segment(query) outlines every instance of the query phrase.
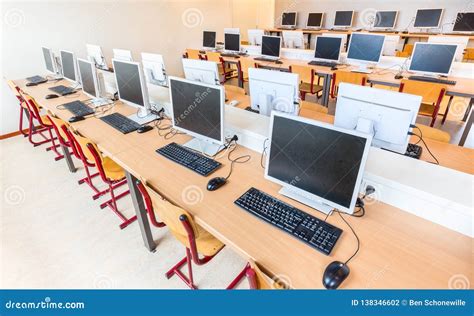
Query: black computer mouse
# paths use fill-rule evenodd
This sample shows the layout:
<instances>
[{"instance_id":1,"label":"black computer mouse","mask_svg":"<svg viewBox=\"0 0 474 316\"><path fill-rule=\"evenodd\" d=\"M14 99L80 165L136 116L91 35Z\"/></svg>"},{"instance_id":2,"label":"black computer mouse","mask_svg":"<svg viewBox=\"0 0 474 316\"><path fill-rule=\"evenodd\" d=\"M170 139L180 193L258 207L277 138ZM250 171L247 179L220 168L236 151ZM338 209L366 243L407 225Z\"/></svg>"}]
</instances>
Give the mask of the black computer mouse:
<instances>
[{"instance_id":1,"label":"black computer mouse","mask_svg":"<svg viewBox=\"0 0 474 316\"><path fill-rule=\"evenodd\" d=\"M153 127L148 125L144 125L142 126L137 129L137 133L144 133L149 131L153 129Z\"/></svg>"},{"instance_id":2,"label":"black computer mouse","mask_svg":"<svg viewBox=\"0 0 474 316\"><path fill-rule=\"evenodd\" d=\"M279 60L275 61L276 64L283 64L283 62Z\"/></svg>"},{"instance_id":3,"label":"black computer mouse","mask_svg":"<svg viewBox=\"0 0 474 316\"><path fill-rule=\"evenodd\" d=\"M86 118L83 116L75 116L71 117L68 121L68 122L72 123L84 120Z\"/></svg>"},{"instance_id":4,"label":"black computer mouse","mask_svg":"<svg viewBox=\"0 0 474 316\"><path fill-rule=\"evenodd\" d=\"M49 94L45 96L45 99L52 99L57 98L60 96L56 94Z\"/></svg>"},{"instance_id":5,"label":"black computer mouse","mask_svg":"<svg viewBox=\"0 0 474 316\"><path fill-rule=\"evenodd\" d=\"M332 65L331 70L338 70L337 66L333 66Z\"/></svg>"},{"instance_id":6,"label":"black computer mouse","mask_svg":"<svg viewBox=\"0 0 474 316\"><path fill-rule=\"evenodd\" d=\"M33 86L37 86L38 84L33 82L30 82L26 83L27 88L28 87Z\"/></svg>"},{"instance_id":7,"label":"black computer mouse","mask_svg":"<svg viewBox=\"0 0 474 316\"><path fill-rule=\"evenodd\" d=\"M343 263L338 261L334 261L329 264L326 268L324 272L322 282L326 289L337 289L341 284L347 277L349 275L350 271L349 267Z\"/></svg>"},{"instance_id":8,"label":"black computer mouse","mask_svg":"<svg viewBox=\"0 0 474 316\"><path fill-rule=\"evenodd\" d=\"M216 177L208 181L207 188L208 191L212 191L216 190L222 186L227 182L226 178L222 177Z\"/></svg>"},{"instance_id":9,"label":"black computer mouse","mask_svg":"<svg viewBox=\"0 0 474 316\"><path fill-rule=\"evenodd\" d=\"M403 75L398 74L394 76L394 79L403 79L404 78Z\"/></svg>"}]
</instances>

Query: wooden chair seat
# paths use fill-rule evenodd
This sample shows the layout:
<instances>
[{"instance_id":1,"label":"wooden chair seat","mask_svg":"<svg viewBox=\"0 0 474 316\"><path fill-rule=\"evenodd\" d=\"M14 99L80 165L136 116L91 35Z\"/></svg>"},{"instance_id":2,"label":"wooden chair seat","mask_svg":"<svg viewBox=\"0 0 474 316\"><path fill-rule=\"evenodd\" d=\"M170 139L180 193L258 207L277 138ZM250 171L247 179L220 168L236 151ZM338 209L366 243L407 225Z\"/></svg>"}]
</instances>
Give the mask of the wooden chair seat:
<instances>
[{"instance_id":1,"label":"wooden chair seat","mask_svg":"<svg viewBox=\"0 0 474 316\"><path fill-rule=\"evenodd\" d=\"M311 93L313 90L316 94L317 93L323 90L323 87L319 85L315 84L314 83L311 91L311 83L303 82L301 82L299 88L299 90L307 93Z\"/></svg>"},{"instance_id":2,"label":"wooden chair seat","mask_svg":"<svg viewBox=\"0 0 474 316\"><path fill-rule=\"evenodd\" d=\"M451 138L450 134L444 131L431 127L421 124L416 124L416 126L420 129L424 139L425 138L426 138L446 143L450 142ZM416 129L415 132L416 134Z\"/></svg>"},{"instance_id":3,"label":"wooden chair seat","mask_svg":"<svg viewBox=\"0 0 474 316\"><path fill-rule=\"evenodd\" d=\"M198 253L199 253L205 256L213 256L217 254L225 245L221 241L217 239L211 234L200 226L196 224L196 228L198 232L198 236L196 239L196 245ZM189 248L190 246L188 236L177 234L173 234L181 243L185 245Z\"/></svg>"},{"instance_id":4,"label":"wooden chair seat","mask_svg":"<svg viewBox=\"0 0 474 316\"><path fill-rule=\"evenodd\" d=\"M122 179L125 178L125 170L114 161L108 157L104 157L102 163L105 173L106 177L114 181L117 181Z\"/></svg>"}]
</instances>

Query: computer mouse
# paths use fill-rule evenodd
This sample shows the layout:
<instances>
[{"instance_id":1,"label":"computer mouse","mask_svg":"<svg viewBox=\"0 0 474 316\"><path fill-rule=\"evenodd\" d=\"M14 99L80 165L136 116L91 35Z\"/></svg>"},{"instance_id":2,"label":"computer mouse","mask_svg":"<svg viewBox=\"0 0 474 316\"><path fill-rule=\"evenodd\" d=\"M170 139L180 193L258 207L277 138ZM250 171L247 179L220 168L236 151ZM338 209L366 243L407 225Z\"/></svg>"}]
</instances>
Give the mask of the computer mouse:
<instances>
[{"instance_id":1,"label":"computer mouse","mask_svg":"<svg viewBox=\"0 0 474 316\"><path fill-rule=\"evenodd\" d=\"M84 120L86 118L83 116L75 116L71 117L68 121L68 122L72 123Z\"/></svg>"},{"instance_id":2,"label":"computer mouse","mask_svg":"<svg viewBox=\"0 0 474 316\"><path fill-rule=\"evenodd\" d=\"M338 70L337 66L333 66L332 65L331 70Z\"/></svg>"},{"instance_id":3,"label":"computer mouse","mask_svg":"<svg viewBox=\"0 0 474 316\"><path fill-rule=\"evenodd\" d=\"M56 94L49 94L45 96L45 99L52 99L57 98L60 96Z\"/></svg>"},{"instance_id":4,"label":"computer mouse","mask_svg":"<svg viewBox=\"0 0 474 316\"><path fill-rule=\"evenodd\" d=\"M216 177L210 180L209 181L207 185L207 190L210 191L214 191L221 187L222 186L227 182L226 178L222 177Z\"/></svg>"},{"instance_id":5,"label":"computer mouse","mask_svg":"<svg viewBox=\"0 0 474 316\"><path fill-rule=\"evenodd\" d=\"M26 83L27 88L28 87L33 86L37 86L38 84L33 82L30 82Z\"/></svg>"},{"instance_id":6,"label":"computer mouse","mask_svg":"<svg viewBox=\"0 0 474 316\"><path fill-rule=\"evenodd\" d=\"M141 126L141 127L137 129L137 133L144 133L149 131L153 129L153 127L148 125L145 125Z\"/></svg>"},{"instance_id":7,"label":"computer mouse","mask_svg":"<svg viewBox=\"0 0 474 316\"><path fill-rule=\"evenodd\" d=\"M350 271L349 267L344 263L338 261L334 261L329 264L326 268L324 272L322 282L326 289L337 289L341 284L347 277L349 275Z\"/></svg>"},{"instance_id":8,"label":"computer mouse","mask_svg":"<svg viewBox=\"0 0 474 316\"><path fill-rule=\"evenodd\" d=\"M394 76L394 79L403 79L404 78L403 75L398 74Z\"/></svg>"},{"instance_id":9,"label":"computer mouse","mask_svg":"<svg viewBox=\"0 0 474 316\"><path fill-rule=\"evenodd\" d=\"M276 64L283 64L283 62L279 60L275 61Z\"/></svg>"}]
</instances>

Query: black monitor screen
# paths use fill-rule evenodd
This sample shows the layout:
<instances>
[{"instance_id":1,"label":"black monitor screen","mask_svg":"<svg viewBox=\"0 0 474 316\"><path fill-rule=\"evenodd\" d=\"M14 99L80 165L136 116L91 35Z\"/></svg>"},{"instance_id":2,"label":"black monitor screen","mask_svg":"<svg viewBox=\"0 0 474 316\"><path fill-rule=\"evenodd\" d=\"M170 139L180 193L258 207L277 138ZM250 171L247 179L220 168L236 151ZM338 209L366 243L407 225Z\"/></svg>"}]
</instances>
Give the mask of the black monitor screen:
<instances>
[{"instance_id":1,"label":"black monitor screen","mask_svg":"<svg viewBox=\"0 0 474 316\"><path fill-rule=\"evenodd\" d=\"M383 35L361 34L357 33L353 33L351 36L347 58L352 59L370 62L378 62L380 58L383 47L385 36Z\"/></svg>"},{"instance_id":2,"label":"black monitor screen","mask_svg":"<svg viewBox=\"0 0 474 316\"><path fill-rule=\"evenodd\" d=\"M334 26L350 26L352 25L352 21L353 11L336 11Z\"/></svg>"},{"instance_id":3,"label":"black monitor screen","mask_svg":"<svg viewBox=\"0 0 474 316\"><path fill-rule=\"evenodd\" d=\"M195 83L178 80L170 79L171 98L172 108L174 119L174 124L179 127L184 129L209 138L221 141L221 93L219 88L212 88Z\"/></svg>"},{"instance_id":4,"label":"black monitor screen","mask_svg":"<svg viewBox=\"0 0 474 316\"><path fill-rule=\"evenodd\" d=\"M296 13L294 12L288 12L286 13L282 13L282 25L292 26L296 25Z\"/></svg>"},{"instance_id":5,"label":"black monitor screen","mask_svg":"<svg viewBox=\"0 0 474 316\"><path fill-rule=\"evenodd\" d=\"M91 63L80 60L78 60L78 68L80 76L82 83L82 87L83 91L95 97L97 97L97 92L95 88L93 74L94 76L93 72L96 69L91 67Z\"/></svg>"},{"instance_id":6,"label":"black monitor screen","mask_svg":"<svg viewBox=\"0 0 474 316\"><path fill-rule=\"evenodd\" d=\"M271 138L271 147L269 155L268 175L279 180L290 184L298 188L343 206L350 207L366 143L367 139L326 128L305 123L291 119L275 116Z\"/></svg>"},{"instance_id":7,"label":"black monitor screen","mask_svg":"<svg viewBox=\"0 0 474 316\"><path fill-rule=\"evenodd\" d=\"M281 38L279 37L266 36L262 36L262 52L261 50L262 55L265 55L275 57L280 57Z\"/></svg>"},{"instance_id":8,"label":"black monitor screen","mask_svg":"<svg viewBox=\"0 0 474 316\"><path fill-rule=\"evenodd\" d=\"M234 51L240 51L240 34L234 34L226 33L225 36L225 50Z\"/></svg>"},{"instance_id":9,"label":"black monitor screen","mask_svg":"<svg viewBox=\"0 0 474 316\"><path fill-rule=\"evenodd\" d=\"M474 32L474 12L468 12L464 13L458 13L457 16L453 29L453 31L455 31Z\"/></svg>"},{"instance_id":10,"label":"black monitor screen","mask_svg":"<svg viewBox=\"0 0 474 316\"><path fill-rule=\"evenodd\" d=\"M64 77L73 81L76 81L76 77L74 63L74 57L72 53L61 51L60 54L61 54L61 58L63 74Z\"/></svg>"},{"instance_id":11,"label":"black monitor screen","mask_svg":"<svg viewBox=\"0 0 474 316\"><path fill-rule=\"evenodd\" d=\"M144 106L144 103L142 89L139 72L139 66L135 64L114 60L114 70L119 94L119 98L137 105Z\"/></svg>"},{"instance_id":12,"label":"black monitor screen","mask_svg":"<svg viewBox=\"0 0 474 316\"><path fill-rule=\"evenodd\" d=\"M203 47L215 48L216 44L216 32L203 31Z\"/></svg>"},{"instance_id":13,"label":"black monitor screen","mask_svg":"<svg viewBox=\"0 0 474 316\"><path fill-rule=\"evenodd\" d=\"M336 61L339 60L339 56L341 47L342 38L336 37L328 37L318 36L315 49L315 58L319 58L324 59Z\"/></svg>"},{"instance_id":14,"label":"black monitor screen","mask_svg":"<svg viewBox=\"0 0 474 316\"><path fill-rule=\"evenodd\" d=\"M393 28L395 24L395 20L397 15L397 11L378 11L376 14L375 18L374 27L385 28Z\"/></svg>"},{"instance_id":15,"label":"black monitor screen","mask_svg":"<svg viewBox=\"0 0 474 316\"><path fill-rule=\"evenodd\" d=\"M434 28L438 27L442 12L442 9L423 9L417 11L416 18L414 23L414 27L430 27Z\"/></svg>"},{"instance_id":16,"label":"black monitor screen","mask_svg":"<svg viewBox=\"0 0 474 316\"><path fill-rule=\"evenodd\" d=\"M54 70L52 57L49 49L43 47L42 49L43 55L45 61L45 65L47 70L54 73L55 72Z\"/></svg>"},{"instance_id":17,"label":"black monitor screen","mask_svg":"<svg viewBox=\"0 0 474 316\"><path fill-rule=\"evenodd\" d=\"M322 22L323 13L309 13L308 18L307 26L310 27L320 27Z\"/></svg>"},{"instance_id":18,"label":"black monitor screen","mask_svg":"<svg viewBox=\"0 0 474 316\"><path fill-rule=\"evenodd\" d=\"M448 74L455 54L456 53L457 45L449 44L425 44L417 43L411 59L410 68L409 70L414 71Z\"/></svg>"}]
</instances>

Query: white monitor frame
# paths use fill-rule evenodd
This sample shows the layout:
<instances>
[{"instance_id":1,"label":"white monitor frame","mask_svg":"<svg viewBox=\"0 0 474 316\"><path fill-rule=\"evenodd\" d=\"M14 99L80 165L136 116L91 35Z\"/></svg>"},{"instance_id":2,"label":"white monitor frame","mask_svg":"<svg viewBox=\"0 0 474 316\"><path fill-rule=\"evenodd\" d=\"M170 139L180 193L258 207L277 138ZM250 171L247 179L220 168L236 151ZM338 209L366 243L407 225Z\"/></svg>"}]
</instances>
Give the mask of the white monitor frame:
<instances>
[{"instance_id":1,"label":"white monitor frame","mask_svg":"<svg viewBox=\"0 0 474 316\"><path fill-rule=\"evenodd\" d=\"M267 58L273 59L277 60L280 59L282 47L282 38L279 36L263 35L262 38L262 44L261 48L263 49L263 41L264 37L269 38L278 38L279 40L280 47L279 50L279 55L277 56L268 55L264 55L261 49L261 55Z\"/></svg>"},{"instance_id":2,"label":"white monitor frame","mask_svg":"<svg viewBox=\"0 0 474 316\"><path fill-rule=\"evenodd\" d=\"M42 52L43 60L44 61L46 70L51 73L56 74L58 73L58 67L57 67L54 54L51 48L45 47L44 46L40 48L42 48ZM46 60L44 55L44 51L45 49L48 50L49 53L49 57L51 61L52 69L47 69L46 64Z\"/></svg>"},{"instance_id":3,"label":"white monitor frame","mask_svg":"<svg viewBox=\"0 0 474 316\"><path fill-rule=\"evenodd\" d=\"M449 70L447 73L440 73L434 72L420 71L411 69L411 62L414 56L415 56L416 50L419 45L454 45L458 46L455 44L450 44L446 43L446 44L437 43L419 42L415 42L413 50L412 55L410 59L410 63L408 71L419 74L423 75L432 76L448 76L451 72L456 54L456 52L453 56Z\"/></svg>"},{"instance_id":4,"label":"white monitor frame","mask_svg":"<svg viewBox=\"0 0 474 316\"><path fill-rule=\"evenodd\" d=\"M339 10L335 11L335 13L333 27L336 28L348 28L352 27L354 18L355 12L354 10ZM340 12L345 12L348 11L352 12L351 19L351 21L349 25L336 25L336 17L339 11Z\"/></svg>"},{"instance_id":5,"label":"white monitor frame","mask_svg":"<svg viewBox=\"0 0 474 316\"><path fill-rule=\"evenodd\" d=\"M128 61L133 61L133 59L132 54L130 50L120 49L115 49L114 47L113 51L113 55L115 60Z\"/></svg>"},{"instance_id":6,"label":"white monitor frame","mask_svg":"<svg viewBox=\"0 0 474 316\"><path fill-rule=\"evenodd\" d=\"M470 11L466 12L458 12L456 15L456 19L454 23L453 24L453 28L452 32L455 34L458 33L474 33L474 30L463 31L455 30L454 29L455 25L459 15L466 14L474 15L474 11Z\"/></svg>"},{"instance_id":7,"label":"white monitor frame","mask_svg":"<svg viewBox=\"0 0 474 316\"><path fill-rule=\"evenodd\" d=\"M414 22L413 21L413 26L414 28L425 29L439 28L441 24L441 21L443 17L444 11L444 9L440 8L421 8L417 9ZM416 19L418 16L419 11L423 11L424 10L441 10L441 12L438 22L439 23L435 26L416 26Z\"/></svg>"},{"instance_id":8,"label":"white monitor frame","mask_svg":"<svg viewBox=\"0 0 474 316\"><path fill-rule=\"evenodd\" d=\"M343 50L344 45L343 40L343 38L339 36L317 36L315 40L315 46L312 59L313 60L317 61L332 62L338 63L341 59L341 54ZM340 41L339 46L338 59L336 60L321 58L316 58L315 56L318 43L320 37L325 38L332 38L339 39Z\"/></svg>"},{"instance_id":9,"label":"white monitor frame","mask_svg":"<svg viewBox=\"0 0 474 316\"><path fill-rule=\"evenodd\" d=\"M241 50L241 37L240 33L225 33L224 36L224 50L230 52L235 52L239 53ZM233 35L237 35L238 37L239 49L237 50L230 50L226 49L226 45L225 42L226 44L225 36L226 34Z\"/></svg>"},{"instance_id":10,"label":"white monitor frame","mask_svg":"<svg viewBox=\"0 0 474 316\"><path fill-rule=\"evenodd\" d=\"M262 38L265 34L264 30L262 29L248 29L248 37L249 45L256 46L261 46L262 44Z\"/></svg>"},{"instance_id":11,"label":"white monitor frame","mask_svg":"<svg viewBox=\"0 0 474 316\"><path fill-rule=\"evenodd\" d=\"M146 79L149 84L165 86L169 85L168 84L167 75L164 61L163 56L159 54L149 53L142 52L141 54L144 73ZM149 73L145 70L150 70L152 76L155 72L157 73L161 73L163 77L157 78L151 78ZM159 83L155 83L154 80L157 82Z\"/></svg>"},{"instance_id":12,"label":"white monitor frame","mask_svg":"<svg viewBox=\"0 0 474 316\"><path fill-rule=\"evenodd\" d=\"M185 77L188 81L199 82L205 83L211 85L221 85L220 76L218 69L218 65L216 62L204 60L199 60L184 58L182 60L183 69ZM212 75L213 75L212 83L206 80L205 75ZM199 79L196 78L195 75L197 73L201 75Z\"/></svg>"},{"instance_id":13,"label":"white monitor frame","mask_svg":"<svg viewBox=\"0 0 474 316\"><path fill-rule=\"evenodd\" d=\"M374 20L373 29L393 29L395 26L397 22L399 11L397 10L377 10L376 13ZM384 26L377 26L375 25L376 17L379 12L395 12L395 16L394 20L393 25L388 27Z\"/></svg>"},{"instance_id":14,"label":"white monitor frame","mask_svg":"<svg viewBox=\"0 0 474 316\"><path fill-rule=\"evenodd\" d=\"M290 11L286 12L282 12L281 19L281 26L286 27L295 27L297 25L297 21L298 13L295 11ZM283 24L283 15L286 14L293 14L294 12L295 16L294 24Z\"/></svg>"},{"instance_id":15,"label":"white monitor frame","mask_svg":"<svg viewBox=\"0 0 474 316\"><path fill-rule=\"evenodd\" d=\"M91 94L87 92L83 89L83 93L92 98L100 98L101 92L99 86L98 78L96 68L94 63L90 61L85 59L77 58L78 68L78 75L82 84L82 75L80 70L79 63L86 63L91 69L93 79L93 83L96 94L96 95ZM84 87L83 84L82 87Z\"/></svg>"},{"instance_id":16,"label":"white monitor frame","mask_svg":"<svg viewBox=\"0 0 474 316\"><path fill-rule=\"evenodd\" d=\"M210 85L205 83L193 81L178 77L170 76L170 84L171 116L171 121L174 129L185 133L195 138L212 144L216 144L220 146L225 143L225 135L224 130L225 122L224 118L225 106L225 90L223 86L214 85ZM211 89L215 89L219 90L220 96L220 118L221 122L220 131L220 140L218 140L199 134L176 125L173 107L172 86L172 82L173 80L187 83L197 85Z\"/></svg>"},{"instance_id":17,"label":"white monitor frame","mask_svg":"<svg viewBox=\"0 0 474 316\"><path fill-rule=\"evenodd\" d=\"M59 54L61 60L62 70L62 77L70 82L77 83L81 82L79 80L78 70L77 67L77 63L75 55L73 52L65 50L61 50L60 49ZM72 55L74 71L76 80L73 80L64 76L64 62L62 57L62 52L67 53Z\"/></svg>"},{"instance_id":18,"label":"white monitor frame","mask_svg":"<svg viewBox=\"0 0 474 316\"><path fill-rule=\"evenodd\" d=\"M333 208L349 214L353 214L357 199L359 195L366 164L372 140L372 135L353 130L342 128L326 123L298 116L293 116L286 114L273 112L271 116L269 136L270 138L267 157L264 178L282 186L280 193L288 196L285 192L289 191L302 198L300 202L314 208L314 204L313 206L303 200L308 200L316 204L320 204L321 208L316 207L317 210L329 215L331 208ZM270 156L272 143L271 138L273 133L274 121L276 116L297 121L303 123L333 130L338 132L363 138L366 140L353 193L351 199L350 207L346 207L333 202L297 187L291 184L273 177L268 174L270 163L271 165Z\"/></svg>"},{"instance_id":19,"label":"white monitor frame","mask_svg":"<svg viewBox=\"0 0 474 316\"><path fill-rule=\"evenodd\" d=\"M90 44L86 44L87 54L87 55L90 60L94 62L95 67L96 67L103 70L109 70L108 64L104 54L103 53L101 46L97 45ZM100 59L100 64L98 63L98 59Z\"/></svg>"},{"instance_id":20,"label":"white monitor frame","mask_svg":"<svg viewBox=\"0 0 474 316\"><path fill-rule=\"evenodd\" d=\"M325 15L325 13L321 12L312 12L308 13L307 23L306 24L306 28L310 28L319 29L322 27L324 21ZM311 14L321 14L321 18L320 25L318 26L310 26L308 25L309 21L309 18Z\"/></svg>"},{"instance_id":21,"label":"white monitor frame","mask_svg":"<svg viewBox=\"0 0 474 316\"><path fill-rule=\"evenodd\" d=\"M240 28L224 28L224 34L240 34Z\"/></svg>"},{"instance_id":22,"label":"white monitor frame","mask_svg":"<svg viewBox=\"0 0 474 316\"><path fill-rule=\"evenodd\" d=\"M217 36L217 32L213 31L208 31L204 30L202 34L203 34L203 39L202 43L203 45L202 45L204 49L214 49L216 48ZM205 33L214 33L214 45L212 47L204 46L204 44Z\"/></svg>"},{"instance_id":23,"label":"white monitor frame","mask_svg":"<svg viewBox=\"0 0 474 316\"><path fill-rule=\"evenodd\" d=\"M303 31L293 30L284 30L283 32L282 30L282 35L284 46L287 48L294 48L299 47L299 49L305 49L305 37ZM295 45L295 41L297 43L301 43L301 46ZM290 43L291 43L293 47L288 47L289 42Z\"/></svg>"}]
</instances>

